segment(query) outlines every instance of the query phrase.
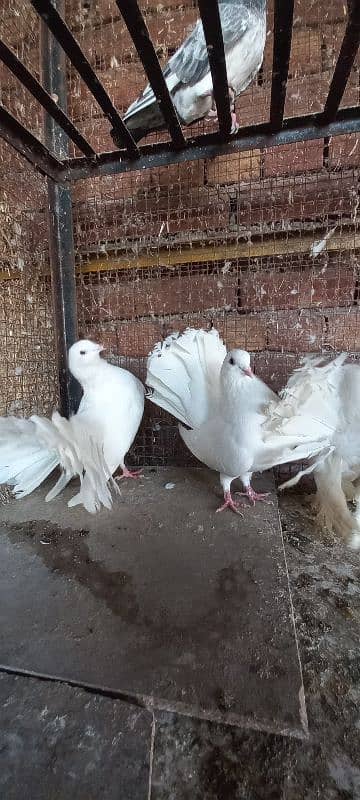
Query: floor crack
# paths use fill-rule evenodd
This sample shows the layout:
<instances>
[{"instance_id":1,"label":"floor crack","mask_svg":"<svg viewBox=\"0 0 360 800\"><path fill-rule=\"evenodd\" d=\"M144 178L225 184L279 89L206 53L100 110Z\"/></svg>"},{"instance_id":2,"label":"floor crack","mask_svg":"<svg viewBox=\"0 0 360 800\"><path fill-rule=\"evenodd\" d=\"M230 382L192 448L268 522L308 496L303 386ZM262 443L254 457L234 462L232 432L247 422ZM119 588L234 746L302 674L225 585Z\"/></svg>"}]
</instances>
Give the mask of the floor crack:
<instances>
[{"instance_id":1,"label":"floor crack","mask_svg":"<svg viewBox=\"0 0 360 800\"><path fill-rule=\"evenodd\" d=\"M149 781L148 796L148 800L151 800L152 788L152 777L153 769L154 749L156 728L156 721L154 712L152 712L151 736L150 745L149 771Z\"/></svg>"}]
</instances>

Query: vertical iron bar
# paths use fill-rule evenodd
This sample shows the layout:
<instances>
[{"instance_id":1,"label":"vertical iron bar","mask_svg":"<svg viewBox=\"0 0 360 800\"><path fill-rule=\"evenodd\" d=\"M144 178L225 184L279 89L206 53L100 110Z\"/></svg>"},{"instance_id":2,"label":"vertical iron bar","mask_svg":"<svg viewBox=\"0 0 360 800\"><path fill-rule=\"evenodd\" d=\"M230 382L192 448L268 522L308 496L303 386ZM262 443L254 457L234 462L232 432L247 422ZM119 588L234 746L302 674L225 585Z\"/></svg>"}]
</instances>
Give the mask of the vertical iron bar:
<instances>
[{"instance_id":1,"label":"vertical iron bar","mask_svg":"<svg viewBox=\"0 0 360 800\"><path fill-rule=\"evenodd\" d=\"M336 65L321 119L321 123L325 125L331 122L335 119L346 88L357 53L360 41L360 5L359 0L352 0L348 5L348 20L345 33Z\"/></svg>"},{"instance_id":2,"label":"vertical iron bar","mask_svg":"<svg viewBox=\"0 0 360 800\"><path fill-rule=\"evenodd\" d=\"M274 7L274 32L272 86L271 94L270 115L270 120L271 132L276 132L282 129L283 122L287 84L292 38L292 29L294 9L294 0L275 0Z\"/></svg>"},{"instance_id":3,"label":"vertical iron bar","mask_svg":"<svg viewBox=\"0 0 360 800\"><path fill-rule=\"evenodd\" d=\"M116 0L118 6L135 46L144 68L150 84L158 103L160 109L169 130L174 145L181 148L185 145L185 140L162 70L144 18L136 0Z\"/></svg>"},{"instance_id":4,"label":"vertical iron bar","mask_svg":"<svg viewBox=\"0 0 360 800\"><path fill-rule=\"evenodd\" d=\"M229 94L224 46L218 0L198 0L198 5L204 31L205 40L207 45L209 62L213 85L213 93L217 110L217 114L219 123L219 128L221 135L227 138L230 134L232 125Z\"/></svg>"},{"instance_id":5,"label":"vertical iron bar","mask_svg":"<svg viewBox=\"0 0 360 800\"><path fill-rule=\"evenodd\" d=\"M53 302L61 414L68 416L76 411L80 397L80 386L69 373L67 365L67 351L78 337L77 328L77 317L72 205L71 190L48 178L48 214L49 248ZM67 109L66 72L65 55L61 47L49 31L45 24L41 21L41 65L43 85L50 95L57 95L59 105L65 113ZM50 116L45 113L45 140L50 149L61 159L68 157L68 140L66 135ZM64 0L53 0L60 13L64 11Z\"/></svg>"}]
</instances>

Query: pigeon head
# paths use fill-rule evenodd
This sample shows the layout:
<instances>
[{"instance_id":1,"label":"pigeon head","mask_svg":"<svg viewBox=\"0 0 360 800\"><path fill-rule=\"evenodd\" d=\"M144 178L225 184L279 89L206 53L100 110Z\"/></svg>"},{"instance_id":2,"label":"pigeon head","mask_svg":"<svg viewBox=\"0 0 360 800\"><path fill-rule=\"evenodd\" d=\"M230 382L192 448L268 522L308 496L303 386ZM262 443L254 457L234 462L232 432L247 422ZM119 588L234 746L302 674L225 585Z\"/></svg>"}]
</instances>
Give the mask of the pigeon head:
<instances>
[{"instance_id":1,"label":"pigeon head","mask_svg":"<svg viewBox=\"0 0 360 800\"><path fill-rule=\"evenodd\" d=\"M90 370L98 365L100 360L100 354L104 348L100 345L89 340L80 340L73 344L70 348L68 353L69 369L74 376L81 381L82 377L87 375Z\"/></svg>"},{"instance_id":2,"label":"pigeon head","mask_svg":"<svg viewBox=\"0 0 360 800\"><path fill-rule=\"evenodd\" d=\"M253 373L250 366L250 357L249 352L238 349L230 350L224 360L223 368L229 375L233 372L234 373L233 377L238 376L239 370L241 375L242 376L253 377Z\"/></svg>"}]
</instances>

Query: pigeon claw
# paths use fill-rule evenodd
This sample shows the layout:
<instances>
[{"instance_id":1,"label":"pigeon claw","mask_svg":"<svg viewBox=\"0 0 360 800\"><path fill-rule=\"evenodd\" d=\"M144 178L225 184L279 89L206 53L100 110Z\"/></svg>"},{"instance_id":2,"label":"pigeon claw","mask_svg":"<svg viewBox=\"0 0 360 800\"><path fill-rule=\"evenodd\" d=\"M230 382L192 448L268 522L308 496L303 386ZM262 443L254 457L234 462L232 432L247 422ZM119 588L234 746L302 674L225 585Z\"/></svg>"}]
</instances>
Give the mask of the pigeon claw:
<instances>
[{"instance_id":1,"label":"pigeon claw","mask_svg":"<svg viewBox=\"0 0 360 800\"><path fill-rule=\"evenodd\" d=\"M207 114L205 118L205 121L212 121L217 120L217 113L216 109L210 109Z\"/></svg>"},{"instance_id":2,"label":"pigeon claw","mask_svg":"<svg viewBox=\"0 0 360 800\"><path fill-rule=\"evenodd\" d=\"M244 507L242 503L238 503L234 501L229 491L224 493L224 503L216 511L216 513L222 512L228 508L238 515L243 516L243 515L239 509Z\"/></svg>"},{"instance_id":3,"label":"pigeon claw","mask_svg":"<svg viewBox=\"0 0 360 800\"><path fill-rule=\"evenodd\" d=\"M229 96L231 116L231 135L236 134L240 128L235 111L235 102L236 94L234 89L229 86ZM214 97L212 91L210 94L212 97L212 105L205 117L205 121L216 121L218 117Z\"/></svg>"},{"instance_id":4,"label":"pigeon claw","mask_svg":"<svg viewBox=\"0 0 360 800\"><path fill-rule=\"evenodd\" d=\"M255 506L256 501L264 502L268 504L272 504L272 501L265 499L269 497L270 493L258 493L249 486L245 492L236 492L236 494L240 496L244 496L248 498L252 506Z\"/></svg>"}]
</instances>

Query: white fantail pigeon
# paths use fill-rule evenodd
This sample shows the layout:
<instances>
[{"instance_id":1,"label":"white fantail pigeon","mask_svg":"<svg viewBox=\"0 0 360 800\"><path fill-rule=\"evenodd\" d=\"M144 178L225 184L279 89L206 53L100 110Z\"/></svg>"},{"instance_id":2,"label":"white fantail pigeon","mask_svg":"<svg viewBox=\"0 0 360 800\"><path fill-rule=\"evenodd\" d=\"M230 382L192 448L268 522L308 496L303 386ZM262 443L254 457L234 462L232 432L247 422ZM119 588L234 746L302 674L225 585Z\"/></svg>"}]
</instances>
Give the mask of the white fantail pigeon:
<instances>
[{"instance_id":1,"label":"white fantail pigeon","mask_svg":"<svg viewBox=\"0 0 360 800\"><path fill-rule=\"evenodd\" d=\"M245 90L257 73L262 63L266 36L266 0L219 0L219 8L225 51L228 84L232 111L232 132L236 132L238 128L234 107L235 96ZM181 124L190 125L198 119L216 117L213 95L213 89L206 44L201 20L198 20L193 30L180 47L169 60L163 73ZM151 87L148 85L140 97L127 110L124 121L137 142L148 133L163 129L166 125Z\"/></svg>"},{"instance_id":2,"label":"white fantail pigeon","mask_svg":"<svg viewBox=\"0 0 360 800\"><path fill-rule=\"evenodd\" d=\"M317 489L315 505L318 511L318 518L321 524L341 536L356 550L360 545L360 366L353 364L344 364L347 355L343 353L327 364L324 357L309 356L304 359L302 366L293 373L281 395L281 403L269 411L269 428L274 429L281 435L283 432L301 430L304 418L313 420L314 431L319 427L327 427L330 450L324 459L312 459L309 467L297 473L295 477L283 484L280 488L288 487L296 484L304 474L313 473ZM356 511L355 515L348 509L347 498L356 502Z\"/></svg>"},{"instance_id":3,"label":"white fantail pigeon","mask_svg":"<svg viewBox=\"0 0 360 800\"><path fill-rule=\"evenodd\" d=\"M92 514L103 505L109 508L111 504L111 489L116 487L111 477L120 465L123 471L122 477L137 477L139 473L129 471L125 466L124 459L135 437L142 418L144 406L144 387L136 377L127 371L110 364L100 356L103 347L86 339L75 343L69 350L69 369L83 389L83 395L77 412L68 421L55 411L51 420L34 415L28 419L12 417L0 417L0 483L11 485L17 499L26 496L34 490L59 466L62 472L55 485L45 497L48 502L59 494L73 477L79 476L81 485L79 493L68 502L69 507L81 504Z\"/></svg>"},{"instance_id":4,"label":"white fantail pigeon","mask_svg":"<svg viewBox=\"0 0 360 800\"><path fill-rule=\"evenodd\" d=\"M267 386L251 373L249 353L241 350L233 350L228 353L216 330L209 331L189 329L182 334L175 333L156 345L148 359L146 384L150 389L149 400L174 415L179 420L181 437L194 455L209 467L219 472L224 495L224 503L218 510L228 508L237 511L241 505L233 500L231 493L231 482L240 476L247 497L254 505L255 499L263 499L265 495L256 495L250 484L252 472L265 470L277 464L307 458L328 449L327 429L306 430L306 424L302 433L289 431L279 433L268 424L268 429L263 431L267 407L273 407L274 416L279 399Z\"/></svg>"}]
</instances>

